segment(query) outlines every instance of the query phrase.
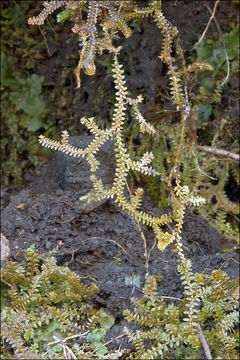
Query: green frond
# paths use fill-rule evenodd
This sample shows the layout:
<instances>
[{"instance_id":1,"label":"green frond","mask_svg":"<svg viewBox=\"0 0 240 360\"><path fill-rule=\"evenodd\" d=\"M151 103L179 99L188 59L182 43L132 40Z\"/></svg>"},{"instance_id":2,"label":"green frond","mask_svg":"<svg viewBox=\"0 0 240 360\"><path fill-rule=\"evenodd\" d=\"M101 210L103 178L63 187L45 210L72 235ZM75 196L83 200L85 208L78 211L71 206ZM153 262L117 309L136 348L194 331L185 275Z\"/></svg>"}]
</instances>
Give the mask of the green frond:
<instances>
[{"instance_id":1,"label":"green frond","mask_svg":"<svg viewBox=\"0 0 240 360\"><path fill-rule=\"evenodd\" d=\"M30 248L26 250L26 255L27 267L26 267L30 274L29 273L30 278L34 277L32 276L39 273L39 269L40 263L38 255L35 253L33 249Z\"/></svg>"},{"instance_id":2,"label":"green frond","mask_svg":"<svg viewBox=\"0 0 240 360\"><path fill-rule=\"evenodd\" d=\"M212 101L215 101L216 103L220 103L222 94L223 87L222 82L222 80L217 80L216 82L216 86L212 97Z\"/></svg>"},{"instance_id":3,"label":"green frond","mask_svg":"<svg viewBox=\"0 0 240 360\"><path fill-rule=\"evenodd\" d=\"M66 1L59 2L55 1L51 1L49 2L44 2L44 9L37 17L33 17L28 19L28 24L33 25L43 25L45 21L49 14L50 14L68 2Z\"/></svg>"},{"instance_id":4,"label":"green frond","mask_svg":"<svg viewBox=\"0 0 240 360\"><path fill-rule=\"evenodd\" d=\"M12 310L9 312L7 308L1 312L1 333L3 340L9 344L11 348L13 348L15 353L18 358L33 359L37 359L37 356L25 345L21 335L32 325L29 325L27 319L27 314L24 312L20 312Z\"/></svg>"},{"instance_id":5,"label":"green frond","mask_svg":"<svg viewBox=\"0 0 240 360\"><path fill-rule=\"evenodd\" d=\"M161 61L168 64L171 63L171 55L172 47L173 37L177 35L177 29L172 27L159 8L157 8L156 3L157 2L152 2L150 6L154 9L153 17L157 25L160 29L162 31L163 37L163 42L162 51L159 57L160 57Z\"/></svg>"},{"instance_id":6,"label":"green frond","mask_svg":"<svg viewBox=\"0 0 240 360\"><path fill-rule=\"evenodd\" d=\"M138 120L140 126L140 130L142 133L146 132L153 135L154 133L155 135L156 131L154 127L146 121L140 112L138 106L138 104L142 102L143 100L142 96L140 95L135 99L130 99L129 97L128 102L131 106L132 104L133 111L137 120Z\"/></svg>"},{"instance_id":7,"label":"green frond","mask_svg":"<svg viewBox=\"0 0 240 360\"><path fill-rule=\"evenodd\" d=\"M73 11L71 9L67 8L66 9L62 11L62 12L57 15L57 22L62 22L69 18L73 13Z\"/></svg>"},{"instance_id":8,"label":"green frond","mask_svg":"<svg viewBox=\"0 0 240 360\"><path fill-rule=\"evenodd\" d=\"M137 359L139 355L141 357L144 351L144 346L142 338L137 335L139 335L137 331L135 332L133 332L130 328L126 327L124 327L123 332L124 333L128 336L129 340L134 344L136 351L136 352L134 355L133 360L134 358Z\"/></svg>"},{"instance_id":9,"label":"green frond","mask_svg":"<svg viewBox=\"0 0 240 360\"><path fill-rule=\"evenodd\" d=\"M218 188L217 190L216 188L216 197L218 201L218 206L223 209L227 210L227 211L232 213L234 214L238 214L239 212L239 204L229 200L224 191Z\"/></svg>"},{"instance_id":10,"label":"green frond","mask_svg":"<svg viewBox=\"0 0 240 360\"><path fill-rule=\"evenodd\" d=\"M213 66L212 66L206 62L200 62L202 63L196 62L195 62L192 64L187 66L183 71L183 72L186 76L187 73L193 72L197 72L203 70L213 71L214 70Z\"/></svg>"},{"instance_id":11,"label":"green frond","mask_svg":"<svg viewBox=\"0 0 240 360\"><path fill-rule=\"evenodd\" d=\"M239 167L237 166L232 165L230 169L233 175L234 179L239 186L240 184L240 180Z\"/></svg>"},{"instance_id":12,"label":"green frond","mask_svg":"<svg viewBox=\"0 0 240 360\"><path fill-rule=\"evenodd\" d=\"M19 265L17 262L11 261L7 263L5 267L1 269L1 278L5 280L8 284L13 285L13 286L16 285L22 284L23 286L27 286L29 283L30 279L25 277L25 271L24 267Z\"/></svg>"}]
</instances>

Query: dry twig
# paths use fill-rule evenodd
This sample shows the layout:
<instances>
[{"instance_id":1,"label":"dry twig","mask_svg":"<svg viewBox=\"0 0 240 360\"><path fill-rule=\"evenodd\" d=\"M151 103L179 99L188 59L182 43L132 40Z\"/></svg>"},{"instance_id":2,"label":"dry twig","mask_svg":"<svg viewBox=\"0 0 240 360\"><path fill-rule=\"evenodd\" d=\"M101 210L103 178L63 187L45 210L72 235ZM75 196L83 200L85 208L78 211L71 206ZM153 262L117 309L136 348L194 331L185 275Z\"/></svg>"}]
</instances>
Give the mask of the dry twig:
<instances>
[{"instance_id":1,"label":"dry twig","mask_svg":"<svg viewBox=\"0 0 240 360\"><path fill-rule=\"evenodd\" d=\"M197 43L197 45L203 40L205 36L207 31L208 31L210 24L215 15L217 7L218 4L220 0L217 0L215 3L213 10L211 13L211 17L210 17L207 25L201 37Z\"/></svg>"},{"instance_id":2,"label":"dry twig","mask_svg":"<svg viewBox=\"0 0 240 360\"><path fill-rule=\"evenodd\" d=\"M199 151L203 151L214 154L214 155L226 157L234 160L239 161L239 155L222 149L219 149L207 146L197 146L197 148Z\"/></svg>"},{"instance_id":3,"label":"dry twig","mask_svg":"<svg viewBox=\"0 0 240 360\"><path fill-rule=\"evenodd\" d=\"M230 74L230 64L228 56L225 42L221 29L217 20L214 15L215 13L214 8L213 11L212 11L207 3L205 3L206 8L207 8L211 15L211 19L213 16L213 19L219 32L221 39L225 55L227 64L227 73L226 77L222 83L222 87L228 79ZM218 2L217 0L216 4ZM215 6L214 7L215 9Z\"/></svg>"},{"instance_id":4,"label":"dry twig","mask_svg":"<svg viewBox=\"0 0 240 360\"><path fill-rule=\"evenodd\" d=\"M207 2L204 3L205 6L208 10L211 15L209 19L208 23L202 35L196 45L198 45L204 38L209 28L211 21L214 20L221 38L222 43L226 59L227 65L227 73L226 77L222 83L222 87L225 84L229 77L230 73L230 64L228 56L224 39L221 29L217 20L215 16L216 10L220 0L217 0L214 5L214 7L212 11L211 9Z\"/></svg>"},{"instance_id":5,"label":"dry twig","mask_svg":"<svg viewBox=\"0 0 240 360\"><path fill-rule=\"evenodd\" d=\"M212 358L209 347L207 343L201 328L199 324L196 324L196 329L198 333L199 337L205 352L206 357L208 360L212 360Z\"/></svg>"}]
</instances>

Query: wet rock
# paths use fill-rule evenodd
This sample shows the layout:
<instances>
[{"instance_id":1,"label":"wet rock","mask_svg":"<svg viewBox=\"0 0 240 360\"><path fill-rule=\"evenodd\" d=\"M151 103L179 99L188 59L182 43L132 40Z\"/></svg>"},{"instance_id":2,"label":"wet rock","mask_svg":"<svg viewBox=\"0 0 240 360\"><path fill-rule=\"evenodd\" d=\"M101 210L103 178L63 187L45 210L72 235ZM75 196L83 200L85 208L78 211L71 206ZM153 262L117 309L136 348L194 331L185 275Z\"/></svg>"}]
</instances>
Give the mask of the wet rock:
<instances>
[{"instance_id":1,"label":"wet rock","mask_svg":"<svg viewBox=\"0 0 240 360\"><path fill-rule=\"evenodd\" d=\"M57 153L54 153L52 157L45 163L36 170L30 173L24 175L24 187L28 190L32 190L30 191L34 194L39 193L47 193L56 192L59 187L59 175L57 165Z\"/></svg>"},{"instance_id":2,"label":"wet rock","mask_svg":"<svg viewBox=\"0 0 240 360\"><path fill-rule=\"evenodd\" d=\"M60 184L64 190L71 190L78 191L80 196L84 195L93 189L93 185L90 179L91 173L89 164L85 158L75 158L68 155L64 153L59 152L57 158L59 174L60 174ZM105 187L110 187L112 184L114 178L115 164L113 144L113 141L106 141L101 147L99 151L96 154L96 158L100 163L99 167L96 172L97 177L102 180ZM80 148L86 148L91 142L95 138L92 136L87 136L83 135L81 136L75 136L69 137L69 143L74 146Z\"/></svg>"},{"instance_id":3,"label":"wet rock","mask_svg":"<svg viewBox=\"0 0 240 360\"><path fill-rule=\"evenodd\" d=\"M214 254L222 249L222 242L224 238L217 230L208 224L206 220L193 213L189 210L187 210L184 220L183 229L183 234L188 234L187 241L188 246L191 242L191 250L193 254L198 253L202 255L209 254Z\"/></svg>"}]
</instances>

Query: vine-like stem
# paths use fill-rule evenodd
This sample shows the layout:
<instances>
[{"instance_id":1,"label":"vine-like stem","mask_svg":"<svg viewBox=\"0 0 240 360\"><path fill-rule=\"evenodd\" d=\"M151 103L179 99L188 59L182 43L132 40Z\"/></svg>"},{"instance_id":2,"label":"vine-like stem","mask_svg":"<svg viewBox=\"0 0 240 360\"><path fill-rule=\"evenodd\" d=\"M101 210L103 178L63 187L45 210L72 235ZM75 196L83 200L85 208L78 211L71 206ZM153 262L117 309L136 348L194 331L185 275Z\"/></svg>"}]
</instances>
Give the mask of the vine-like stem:
<instances>
[{"instance_id":1,"label":"vine-like stem","mask_svg":"<svg viewBox=\"0 0 240 360\"><path fill-rule=\"evenodd\" d=\"M146 278L150 277L149 276L149 254L147 250L147 243L146 238L143 232L139 222L136 218L135 220L135 223L137 227L139 233L142 239L143 239L144 247L145 260ZM128 190L130 196L131 198L132 194L128 184L126 180L126 186Z\"/></svg>"}]
</instances>

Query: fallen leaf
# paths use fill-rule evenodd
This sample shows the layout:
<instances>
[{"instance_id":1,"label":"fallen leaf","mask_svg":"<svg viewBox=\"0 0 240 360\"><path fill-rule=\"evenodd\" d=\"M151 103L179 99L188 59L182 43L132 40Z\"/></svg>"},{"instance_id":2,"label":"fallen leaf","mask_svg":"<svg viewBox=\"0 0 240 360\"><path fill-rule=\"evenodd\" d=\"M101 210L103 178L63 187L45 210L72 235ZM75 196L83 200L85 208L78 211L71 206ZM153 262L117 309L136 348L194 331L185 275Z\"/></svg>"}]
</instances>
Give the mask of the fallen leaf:
<instances>
[{"instance_id":1,"label":"fallen leaf","mask_svg":"<svg viewBox=\"0 0 240 360\"><path fill-rule=\"evenodd\" d=\"M26 203L21 203L15 207L18 209L21 209L25 204Z\"/></svg>"}]
</instances>

